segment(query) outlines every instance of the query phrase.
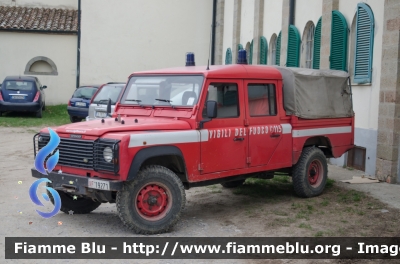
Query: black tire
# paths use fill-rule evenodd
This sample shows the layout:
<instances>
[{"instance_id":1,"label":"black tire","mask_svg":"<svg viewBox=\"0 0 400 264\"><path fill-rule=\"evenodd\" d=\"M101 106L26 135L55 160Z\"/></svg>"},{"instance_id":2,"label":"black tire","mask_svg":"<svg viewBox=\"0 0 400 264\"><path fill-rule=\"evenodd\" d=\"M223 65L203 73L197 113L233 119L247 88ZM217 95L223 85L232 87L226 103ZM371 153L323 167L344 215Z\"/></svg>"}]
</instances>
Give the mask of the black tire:
<instances>
[{"instance_id":1,"label":"black tire","mask_svg":"<svg viewBox=\"0 0 400 264\"><path fill-rule=\"evenodd\" d=\"M70 116L70 121L73 123L77 122L81 122L83 120L81 118L73 116Z\"/></svg>"},{"instance_id":2,"label":"black tire","mask_svg":"<svg viewBox=\"0 0 400 264\"><path fill-rule=\"evenodd\" d=\"M0 116L2 116L2 112L0 112Z\"/></svg>"},{"instance_id":3,"label":"black tire","mask_svg":"<svg viewBox=\"0 0 400 264\"><path fill-rule=\"evenodd\" d=\"M312 197L320 195L323 191L325 187L327 181L327 177L328 171L326 158L323 152L319 148L315 147L308 147L303 149L303 151L297 163L294 167L292 180L293 180L294 189L297 195L301 197Z\"/></svg>"},{"instance_id":4,"label":"black tire","mask_svg":"<svg viewBox=\"0 0 400 264\"><path fill-rule=\"evenodd\" d=\"M145 168L141 170L133 181L125 182L122 190L117 193L116 203L119 216L125 226L139 234L154 234L167 232L170 228L176 224L185 205L186 199L184 187L181 181L174 172L162 166L154 165ZM156 208L151 206L156 205Z\"/></svg>"},{"instance_id":5,"label":"black tire","mask_svg":"<svg viewBox=\"0 0 400 264\"><path fill-rule=\"evenodd\" d=\"M221 183L221 185L225 188L235 188L240 186L245 182L244 178L243 180L238 180L232 181Z\"/></svg>"},{"instance_id":6,"label":"black tire","mask_svg":"<svg viewBox=\"0 0 400 264\"><path fill-rule=\"evenodd\" d=\"M92 199L77 197L74 200L73 196L64 192L57 191L60 196L61 200L61 207L60 211L61 211L69 215L71 210L73 214L87 214L98 208L101 204L100 202L93 201ZM54 205L54 201L52 195L48 192L47 192L50 199Z\"/></svg>"},{"instance_id":7,"label":"black tire","mask_svg":"<svg viewBox=\"0 0 400 264\"><path fill-rule=\"evenodd\" d=\"M42 108L40 108L39 111L36 112L36 117L38 118L42 118Z\"/></svg>"},{"instance_id":8,"label":"black tire","mask_svg":"<svg viewBox=\"0 0 400 264\"><path fill-rule=\"evenodd\" d=\"M42 110L45 111L46 106L45 105L45 101L43 104Z\"/></svg>"}]
</instances>

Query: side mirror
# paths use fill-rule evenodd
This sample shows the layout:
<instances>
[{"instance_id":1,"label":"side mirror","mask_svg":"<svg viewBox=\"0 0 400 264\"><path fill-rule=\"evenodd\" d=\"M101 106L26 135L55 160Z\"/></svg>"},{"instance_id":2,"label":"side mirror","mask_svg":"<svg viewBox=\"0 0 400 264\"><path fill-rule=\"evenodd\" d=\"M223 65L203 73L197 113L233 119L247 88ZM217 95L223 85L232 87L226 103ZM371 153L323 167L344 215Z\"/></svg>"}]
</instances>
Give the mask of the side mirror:
<instances>
[{"instance_id":1,"label":"side mirror","mask_svg":"<svg viewBox=\"0 0 400 264\"><path fill-rule=\"evenodd\" d=\"M217 102L215 101L207 101L206 105L207 107L207 117L213 119L211 118L216 118L217 116Z\"/></svg>"},{"instance_id":2,"label":"side mirror","mask_svg":"<svg viewBox=\"0 0 400 264\"><path fill-rule=\"evenodd\" d=\"M44 85L40 88L45 89L48 87L45 85Z\"/></svg>"},{"instance_id":3,"label":"side mirror","mask_svg":"<svg viewBox=\"0 0 400 264\"><path fill-rule=\"evenodd\" d=\"M211 101L211 100L206 102L207 114L208 119L204 119L200 121L199 126L200 129L202 129L204 125L204 123L211 121L212 119L217 117L217 102L215 101Z\"/></svg>"},{"instance_id":4,"label":"side mirror","mask_svg":"<svg viewBox=\"0 0 400 264\"><path fill-rule=\"evenodd\" d=\"M107 116L111 117L111 99L108 99L107 108Z\"/></svg>"}]
</instances>

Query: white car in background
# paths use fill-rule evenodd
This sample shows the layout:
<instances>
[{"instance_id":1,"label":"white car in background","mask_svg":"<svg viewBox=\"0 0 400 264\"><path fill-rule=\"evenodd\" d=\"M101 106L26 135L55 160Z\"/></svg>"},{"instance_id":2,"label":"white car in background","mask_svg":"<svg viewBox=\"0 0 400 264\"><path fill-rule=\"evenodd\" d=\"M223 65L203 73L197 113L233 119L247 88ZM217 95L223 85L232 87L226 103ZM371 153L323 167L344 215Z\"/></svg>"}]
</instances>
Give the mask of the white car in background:
<instances>
[{"instance_id":1,"label":"white car in background","mask_svg":"<svg viewBox=\"0 0 400 264\"><path fill-rule=\"evenodd\" d=\"M105 84L99 88L98 92L94 95L89 107L88 117L86 119L87 121L96 119L107 118L107 105L109 98L111 101L111 115L114 111L116 102L117 102L126 84L127 83L118 83L112 82L114 83L109 83Z\"/></svg>"}]
</instances>

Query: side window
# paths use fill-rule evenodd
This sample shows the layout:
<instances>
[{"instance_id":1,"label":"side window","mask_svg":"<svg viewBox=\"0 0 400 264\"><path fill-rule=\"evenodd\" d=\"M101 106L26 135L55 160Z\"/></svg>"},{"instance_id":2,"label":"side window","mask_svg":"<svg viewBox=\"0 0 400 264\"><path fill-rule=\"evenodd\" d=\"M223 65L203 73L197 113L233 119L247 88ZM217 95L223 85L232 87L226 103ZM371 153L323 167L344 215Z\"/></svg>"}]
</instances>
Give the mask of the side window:
<instances>
[{"instance_id":1,"label":"side window","mask_svg":"<svg viewBox=\"0 0 400 264\"><path fill-rule=\"evenodd\" d=\"M248 98L249 112L251 117L264 116L276 116L276 101L275 84L248 84Z\"/></svg>"},{"instance_id":2,"label":"side window","mask_svg":"<svg viewBox=\"0 0 400 264\"><path fill-rule=\"evenodd\" d=\"M217 118L226 118L239 117L239 111L238 88L237 84L231 83L211 83L208 88L207 101L209 100L216 101L218 105L218 109ZM206 104L203 113L203 117L206 117Z\"/></svg>"}]
</instances>

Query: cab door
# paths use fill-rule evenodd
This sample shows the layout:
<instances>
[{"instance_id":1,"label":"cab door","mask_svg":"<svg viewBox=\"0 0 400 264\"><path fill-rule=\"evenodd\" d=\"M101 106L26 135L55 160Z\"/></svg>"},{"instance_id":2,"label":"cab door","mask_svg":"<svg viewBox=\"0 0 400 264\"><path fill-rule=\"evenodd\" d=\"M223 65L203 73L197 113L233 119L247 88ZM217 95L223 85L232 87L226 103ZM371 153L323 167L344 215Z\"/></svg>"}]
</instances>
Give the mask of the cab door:
<instances>
[{"instance_id":1,"label":"cab door","mask_svg":"<svg viewBox=\"0 0 400 264\"><path fill-rule=\"evenodd\" d=\"M248 144L249 157L248 162L250 167L254 167L263 165L267 165L282 139L282 129L277 111L277 93L276 89L277 85L277 81L253 80L255 81L247 80L244 83L246 106L246 116L248 127L248 135L249 139Z\"/></svg>"},{"instance_id":2,"label":"cab door","mask_svg":"<svg viewBox=\"0 0 400 264\"><path fill-rule=\"evenodd\" d=\"M203 119L207 119L206 112L206 101L211 100L216 101L218 105L217 113L217 117L206 123L204 125L202 134L207 133L207 137L201 140L201 173L204 174L238 169L246 167L246 162L248 142L247 134L244 125L245 112L244 107L243 80L220 79L216 80L209 79L206 83L207 95L203 103L203 107L202 111Z\"/></svg>"}]
</instances>

